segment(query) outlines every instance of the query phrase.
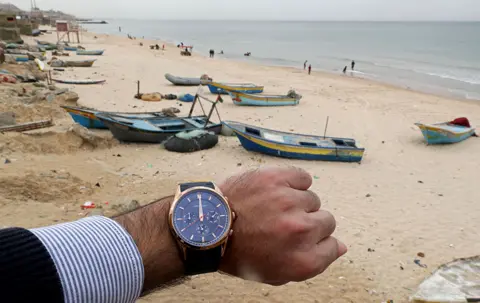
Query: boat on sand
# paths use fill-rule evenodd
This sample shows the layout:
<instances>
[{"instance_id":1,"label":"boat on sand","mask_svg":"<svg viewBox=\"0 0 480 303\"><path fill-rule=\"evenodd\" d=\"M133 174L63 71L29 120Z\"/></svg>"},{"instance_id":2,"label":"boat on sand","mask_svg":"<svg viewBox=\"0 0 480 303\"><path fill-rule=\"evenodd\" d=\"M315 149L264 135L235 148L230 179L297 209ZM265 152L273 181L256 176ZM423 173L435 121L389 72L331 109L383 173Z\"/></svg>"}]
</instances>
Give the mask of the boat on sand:
<instances>
[{"instance_id":1,"label":"boat on sand","mask_svg":"<svg viewBox=\"0 0 480 303\"><path fill-rule=\"evenodd\" d=\"M239 92L234 92L230 91L228 92L231 97L234 104L244 106L281 106L298 105L302 96L294 92L296 91L289 91L287 95L268 95L250 94Z\"/></svg>"},{"instance_id":2,"label":"boat on sand","mask_svg":"<svg viewBox=\"0 0 480 303\"><path fill-rule=\"evenodd\" d=\"M472 128L467 118L462 117L449 122L439 123L435 124L431 124L415 123L415 125L419 127L428 145L429 144L446 144L457 143L467 139L468 138L475 135L475 128Z\"/></svg>"},{"instance_id":3,"label":"boat on sand","mask_svg":"<svg viewBox=\"0 0 480 303\"><path fill-rule=\"evenodd\" d=\"M228 91L232 91L245 93L252 94L262 93L264 89L264 86L259 86L255 84L249 83L225 83L211 82L207 84L211 93L214 94L228 94Z\"/></svg>"}]
</instances>

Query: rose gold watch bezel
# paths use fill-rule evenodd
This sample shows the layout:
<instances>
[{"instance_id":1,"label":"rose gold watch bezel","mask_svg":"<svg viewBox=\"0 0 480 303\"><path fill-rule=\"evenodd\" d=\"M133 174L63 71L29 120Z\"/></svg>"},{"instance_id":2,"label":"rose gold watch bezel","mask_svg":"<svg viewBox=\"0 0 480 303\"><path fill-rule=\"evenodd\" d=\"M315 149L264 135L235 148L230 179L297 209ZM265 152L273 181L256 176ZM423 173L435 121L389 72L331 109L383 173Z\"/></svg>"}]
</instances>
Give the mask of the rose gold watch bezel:
<instances>
[{"instance_id":1,"label":"rose gold watch bezel","mask_svg":"<svg viewBox=\"0 0 480 303\"><path fill-rule=\"evenodd\" d=\"M228 201L227 197L225 197L219 188L214 184L214 189L209 188L201 186L188 189L183 192L180 191L180 186L178 186L175 194L174 199L170 207L168 218L169 227L177 242L182 249L184 257L186 253L186 249L205 250L209 250L217 247L222 245L222 257L225 251L228 240L233 231L231 230L233 221L235 219L235 215L232 210ZM200 189L206 191L208 191L220 196L226 204L229 215L229 221L228 225L226 229L227 231L217 243L204 247L200 247L194 246L184 241L176 231L174 227L173 213L180 199L191 192Z\"/></svg>"}]
</instances>

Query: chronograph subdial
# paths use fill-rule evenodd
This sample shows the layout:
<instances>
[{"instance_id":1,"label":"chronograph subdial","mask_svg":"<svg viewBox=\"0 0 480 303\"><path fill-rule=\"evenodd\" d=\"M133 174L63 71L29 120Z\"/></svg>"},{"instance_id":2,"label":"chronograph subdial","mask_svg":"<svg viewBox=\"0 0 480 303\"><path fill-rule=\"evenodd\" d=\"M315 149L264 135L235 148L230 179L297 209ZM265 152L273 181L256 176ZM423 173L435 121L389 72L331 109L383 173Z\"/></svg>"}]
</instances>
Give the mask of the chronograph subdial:
<instances>
[{"instance_id":1,"label":"chronograph subdial","mask_svg":"<svg viewBox=\"0 0 480 303\"><path fill-rule=\"evenodd\" d=\"M206 219L208 223L214 224L219 222L219 216L218 212L214 211L209 211L206 215Z\"/></svg>"},{"instance_id":2,"label":"chronograph subdial","mask_svg":"<svg viewBox=\"0 0 480 303\"><path fill-rule=\"evenodd\" d=\"M198 215L191 212L184 214L183 220L186 225L189 225L193 223L198 217Z\"/></svg>"}]
</instances>

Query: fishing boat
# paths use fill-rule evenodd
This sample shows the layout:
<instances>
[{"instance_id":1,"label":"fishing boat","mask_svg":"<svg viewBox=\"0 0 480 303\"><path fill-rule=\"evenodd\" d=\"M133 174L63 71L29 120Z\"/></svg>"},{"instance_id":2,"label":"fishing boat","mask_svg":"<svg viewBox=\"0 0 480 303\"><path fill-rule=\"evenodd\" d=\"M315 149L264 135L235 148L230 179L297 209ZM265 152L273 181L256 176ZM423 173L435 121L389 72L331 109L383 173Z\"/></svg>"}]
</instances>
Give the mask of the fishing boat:
<instances>
[{"instance_id":1,"label":"fishing boat","mask_svg":"<svg viewBox=\"0 0 480 303\"><path fill-rule=\"evenodd\" d=\"M228 94L228 91L232 91L245 93L252 94L262 93L264 89L264 86L258 86L254 84L250 83L237 84L223 83L213 82L211 82L207 84L211 93L214 94Z\"/></svg>"},{"instance_id":2,"label":"fishing boat","mask_svg":"<svg viewBox=\"0 0 480 303\"><path fill-rule=\"evenodd\" d=\"M165 78L173 84L179 86L196 86L207 83L209 81L207 80L203 80L199 77L200 78L190 78L180 77L174 76L168 73L166 75L165 73Z\"/></svg>"},{"instance_id":3,"label":"fishing boat","mask_svg":"<svg viewBox=\"0 0 480 303\"><path fill-rule=\"evenodd\" d=\"M446 144L457 143L467 139L475 134L475 129L470 126L469 122L465 123L459 123L464 125L459 125L456 121L460 119L455 119L454 121L434 124L428 124L416 123L415 125L419 127L428 145L429 144ZM465 118L459 118L462 119L467 119Z\"/></svg>"},{"instance_id":4,"label":"fishing boat","mask_svg":"<svg viewBox=\"0 0 480 303\"><path fill-rule=\"evenodd\" d=\"M79 49L77 47L73 47L65 46L64 49L66 51L76 51Z\"/></svg>"},{"instance_id":5,"label":"fishing boat","mask_svg":"<svg viewBox=\"0 0 480 303\"><path fill-rule=\"evenodd\" d=\"M98 56L103 55L104 51L105 50L83 50L77 49L76 54L79 55L94 55Z\"/></svg>"},{"instance_id":6,"label":"fishing boat","mask_svg":"<svg viewBox=\"0 0 480 303\"><path fill-rule=\"evenodd\" d=\"M281 106L298 105L302 96L297 94L293 91L289 91L288 95L266 95L250 94L239 92L234 92L230 91L228 92L232 99L233 103L237 105L252 106Z\"/></svg>"},{"instance_id":7,"label":"fishing boat","mask_svg":"<svg viewBox=\"0 0 480 303\"><path fill-rule=\"evenodd\" d=\"M106 129L108 128L101 120L97 118L97 114L105 115L109 115L117 117L128 118L144 119L153 118L164 117L164 113L160 112L108 112L78 107L66 106L60 106L67 111L75 122L87 128L100 129Z\"/></svg>"},{"instance_id":8,"label":"fishing boat","mask_svg":"<svg viewBox=\"0 0 480 303\"><path fill-rule=\"evenodd\" d=\"M112 133L114 137L120 141L127 142L132 142L161 143L170 137L180 132L202 129L213 132L218 135L221 132L222 126L221 122L217 123L211 121L210 119L214 110L216 110L216 104L222 101L220 97L215 101L211 101L197 94L187 117L149 118L145 119L139 118L126 118L110 115L97 114L96 116L107 126ZM195 104L199 101L201 97L213 104L208 115L195 116L192 115ZM220 118L217 110L217 114L220 120Z\"/></svg>"},{"instance_id":9,"label":"fishing boat","mask_svg":"<svg viewBox=\"0 0 480 303\"><path fill-rule=\"evenodd\" d=\"M12 54L8 54L5 56L10 56L15 59L16 62L27 62L29 61L29 57L28 55Z\"/></svg>"},{"instance_id":10,"label":"fishing boat","mask_svg":"<svg viewBox=\"0 0 480 303\"><path fill-rule=\"evenodd\" d=\"M95 59L93 60L72 61L65 61L65 66L68 67L89 67L93 66L93 65L96 60Z\"/></svg>"},{"instance_id":11,"label":"fishing boat","mask_svg":"<svg viewBox=\"0 0 480 303\"><path fill-rule=\"evenodd\" d=\"M66 84L83 85L101 84L107 81L105 80L101 80L83 79L78 80L76 79L51 79L54 81L58 83Z\"/></svg>"},{"instance_id":12,"label":"fishing boat","mask_svg":"<svg viewBox=\"0 0 480 303\"><path fill-rule=\"evenodd\" d=\"M229 121L224 121L223 124L233 130L242 145L246 150L270 155L279 157L297 159L348 162L361 162L365 149L357 147L355 139L307 135L283 132L252 126L237 122Z\"/></svg>"}]
</instances>

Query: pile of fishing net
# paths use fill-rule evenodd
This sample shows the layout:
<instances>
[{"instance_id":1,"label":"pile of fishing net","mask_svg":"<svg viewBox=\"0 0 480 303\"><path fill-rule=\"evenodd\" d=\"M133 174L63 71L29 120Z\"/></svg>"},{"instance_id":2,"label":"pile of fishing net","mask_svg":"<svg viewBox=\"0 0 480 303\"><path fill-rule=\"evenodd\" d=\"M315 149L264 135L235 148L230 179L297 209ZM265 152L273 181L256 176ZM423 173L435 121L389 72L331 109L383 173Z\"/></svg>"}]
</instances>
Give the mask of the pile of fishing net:
<instances>
[{"instance_id":1,"label":"pile of fishing net","mask_svg":"<svg viewBox=\"0 0 480 303\"><path fill-rule=\"evenodd\" d=\"M290 89L287 93L287 96L291 98L300 99L302 98L302 95L298 94L294 89Z\"/></svg>"},{"instance_id":2,"label":"pile of fishing net","mask_svg":"<svg viewBox=\"0 0 480 303\"><path fill-rule=\"evenodd\" d=\"M164 145L167 150L176 152L185 153L198 151L212 148L217 145L218 141L218 136L212 132L204 130L195 130L189 131L181 132L171 137L166 141Z\"/></svg>"}]
</instances>

